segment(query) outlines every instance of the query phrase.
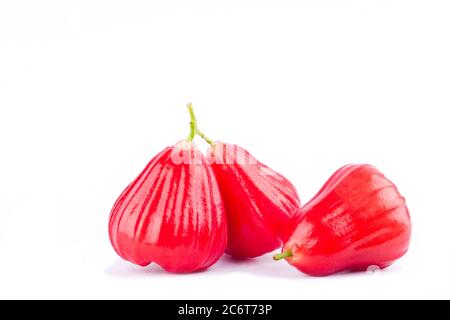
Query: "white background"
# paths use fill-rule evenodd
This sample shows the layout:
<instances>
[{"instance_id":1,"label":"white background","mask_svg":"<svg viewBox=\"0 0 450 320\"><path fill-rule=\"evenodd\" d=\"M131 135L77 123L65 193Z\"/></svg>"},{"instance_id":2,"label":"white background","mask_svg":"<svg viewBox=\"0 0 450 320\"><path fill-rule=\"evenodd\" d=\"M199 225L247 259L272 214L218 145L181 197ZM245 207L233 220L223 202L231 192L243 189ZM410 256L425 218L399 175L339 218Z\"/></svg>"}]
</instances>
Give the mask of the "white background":
<instances>
[{"instance_id":1,"label":"white background","mask_svg":"<svg viewBox=\"0 0 450 320\"><path fill-rule=\"evenodd\" d=\"M450 210L449 201L450 13L449 1L349 1L52 1L0 1L0 298L268 298L450 298ZM215 139L239 144L250 150L258 159L285 175L296 185L304 204L340 165L357 162L372 163L396 183L408 202L414 227L410 252L387 271L316 278L304 276L285 262L272 262L270 254L255 260L237 263L226 257L206 272L188 275L166 274L156 264L144 269L121 260L111 248L107 234L108 211L119 194L157 152L187 136L189 118L184 104L193 101L201 128Z\"/></svg>"}]
</instances>

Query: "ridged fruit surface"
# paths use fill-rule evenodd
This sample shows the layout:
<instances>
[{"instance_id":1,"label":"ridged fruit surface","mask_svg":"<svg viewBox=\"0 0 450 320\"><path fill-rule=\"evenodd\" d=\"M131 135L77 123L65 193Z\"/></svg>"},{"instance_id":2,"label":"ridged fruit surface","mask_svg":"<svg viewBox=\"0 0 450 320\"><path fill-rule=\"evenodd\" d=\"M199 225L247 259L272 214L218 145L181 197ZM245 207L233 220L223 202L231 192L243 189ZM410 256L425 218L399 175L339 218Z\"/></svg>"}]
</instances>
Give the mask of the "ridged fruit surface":
<instances>
[{"instance_id":1,"label":"ridged fruit surface","mask_svg":"<svg viewBox=\"0 0 450 320\"><path fill-rule=\"evenodd\" d=\"M173 147L167 148L150 161L142 172L123 192L117 200L110 214L109 231L110 240L117 253L124 259L142 266L155 262L167 271L179 273L193 272L208 268L223 255L226 245L227 234L225 210L217 182L211 168L202 155L191 142L182 142Z\"/></svg>"},{"instance_id":2,"label":"ridged fruit surface","mask_svg":"<svg viewBox=\"0 0 450 320\"><path fill-rule=\"evenodd\" d=\"M228 228L228 242L226 252L231 255L238 258L250 258L259 256L279 248L287 237L287 228L290 219L300 207L300 201L295 188L287 179L258 161L246 150L236 145L218 142L208 151L208 159L211 164L218 181L227 212Z\"/></svg>"},{"instance_id":3,"label":"ridged fruit surface","mask_svg":"<svg viewBox=\"0 0 450 320\"><path fill-rule=\"evenodd\" d=\"M373 166L364 165L348 165L336 171L314 198L303 207L292 223L296 224L295 230L284 246L281 257L304 273L316 276L322 276L344 271L360 271L367 270L370 266L384 268L390 265L407 252L409 246L411 233L411 223L409 213L404 199L397 190L396 186Z\"/></svg>"}]
</instances>

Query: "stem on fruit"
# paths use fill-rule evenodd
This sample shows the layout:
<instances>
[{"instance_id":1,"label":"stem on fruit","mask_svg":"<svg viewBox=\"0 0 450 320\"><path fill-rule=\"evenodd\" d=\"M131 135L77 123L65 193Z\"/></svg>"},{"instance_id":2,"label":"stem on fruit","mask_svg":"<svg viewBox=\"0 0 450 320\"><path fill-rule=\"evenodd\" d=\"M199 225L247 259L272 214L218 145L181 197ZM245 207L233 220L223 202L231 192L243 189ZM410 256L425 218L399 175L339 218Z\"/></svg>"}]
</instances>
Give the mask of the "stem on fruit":
<instances>
[{"instance_id":1,"label":"stem on fruit","mask_svg":"<svg viewBox=\"0 0 450 320\"><path fill-rule=\"evenodd\" d=\"M190 118L190 130L189 134L187 138L187 141L191 141L194 139L196 132L197 124L197 120L194 113L192 103L188 103L187 106L189 112Z\"/></svg>"},{"instance_id":2,"label":"stem on fruit","mask_svg":"<svg viewBox=\"0 0 450 320\"><path fill-rule=\"evenodd\" d=\"M186 140L190 142L191 140L192 142L195 137L196 134L206 141L209 145L214 146L214 141L207 137L203 132L199 130L197 125L197 121L193 108L192 103L188 103L187 106L189 112L190 118L190 131L188 136Z\"/></svg>"},{"instance_id":3,"label":"stem on fruit","mask_svg":"<svg viewBox=\"0 0 450 320\"><path fill-rule=\"evenodd\" d=\"M197 129L196 132L196 134L200 136L203 139L210 145L212 146L214 145L214 141L209 138L201 131Z\"/></svg>"},{"instance_id":4,"label":"stem on fruit","mask_svg":"<svg viewBox=\"0 0 450 320\"><path fill-rule=\"evenodd\" d=\"M283 252L279 254L277 254L272 258L277 261L288 258L293 256L292 252L289 250L284 252Z\"/></svg>"}]
</instances>

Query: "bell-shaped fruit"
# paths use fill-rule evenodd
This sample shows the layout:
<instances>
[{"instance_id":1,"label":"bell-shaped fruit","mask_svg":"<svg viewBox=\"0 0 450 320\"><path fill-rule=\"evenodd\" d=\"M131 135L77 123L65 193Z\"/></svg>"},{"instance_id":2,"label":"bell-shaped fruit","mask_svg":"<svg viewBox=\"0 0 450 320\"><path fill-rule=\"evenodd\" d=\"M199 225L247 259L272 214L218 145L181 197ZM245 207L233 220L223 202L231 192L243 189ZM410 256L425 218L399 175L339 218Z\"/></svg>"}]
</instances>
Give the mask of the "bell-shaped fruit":
<instances>
[{"instance_id":1,"label":"bell-shaped fruit","mask_svg":"<svg viewBox=\"0 0 450 320\"><path fill-rule=\"evenodd\" d=\"M211 147L208 153L208 159L217 178L226 209L228 225L228 242L226 252L237 258L250 258L259 256L279 248L287 237L289 220L296 213L300 206L300 201L295 187L284 177L258 161L246 150L236 145L215 142Z\"/></svg>"},{"instance_id":2,"label":"bell-shaped fruit","mask_svg":"<svg viewBox=\"0 0 450 320\"><path fill-rule=\"evenodd\" d=\"M115 250L122 258L138 265L145 266L154 261L167 271L179 273L193 272L208 268L223 255L226 245L227 234L225 210L219 188L211 167L191 142L183 141L172 147L167 148L151 160L139 176L125 189L116 202L110 214L109 231L110 240Z\"/></svg>"},{"instance_id":3,"label":"bell-shaped fruit","mask_svg":"<svg viewBox=\"0 0 450 320\"><path fill-rule=\"evenodd\" d=\"M314 198L303 207L292 221L295 225L294 231L288 241L284 244L282 253L273 257L277 260L284 258L292 265L304 273L315 276L324 276L343 271L363 271L372 268L386 268L407 252L409 246L411 233L411 223L409 213L404 200L393 183L389 180L373 166L364 165L349 165L340 169L331 177Z\"/></svg>"}]
</instances>

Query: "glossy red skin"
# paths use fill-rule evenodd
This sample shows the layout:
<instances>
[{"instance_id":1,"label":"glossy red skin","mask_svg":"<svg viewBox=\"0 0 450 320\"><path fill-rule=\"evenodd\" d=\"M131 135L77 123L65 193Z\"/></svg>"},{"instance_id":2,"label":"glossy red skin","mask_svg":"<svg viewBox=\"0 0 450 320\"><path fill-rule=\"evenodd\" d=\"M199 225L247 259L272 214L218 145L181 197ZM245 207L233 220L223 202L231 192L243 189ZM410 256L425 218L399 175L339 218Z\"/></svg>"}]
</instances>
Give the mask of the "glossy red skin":
<instances>
[{"instance_id":1,"label":"glossy red skin","mask_svg":"<svg viewBox=\"0 0 450 320\"><path fill-rule=\"evenodd\" d=\"M336 171L314 198L301 209L293 221L296 225L295 231L283 247L283 252L291 251L293 256L285 259L292 265L304 273L315 276L323 276L344 271L365 271L371 266L382 268L387 267L407 252L409 246L411 233L411 223L409 213L404 199L399 193L395 185L390 181L373 166L364 165L348 165Z\"/></svg>"},{"instance_id":2,"label":"glossy red skin","mask_svg":"<svg viewBox=\"0 0 450 320\"><path fill-rule=\"evenodd\" d=\"M181 144L167 148L150 161L142 172L124 191L116 202L111 212L109 226L109 236L114 249L124 259L144 267L154 261L167 271L177 273L185 273L203 270L214 264L224 253L227 237L225 209L217 183L212 170L199 151L190 143Z\"/></svg>"},{"instance_id":3,"label":"glossy red skin","mask_svg":"<svg viewBox=\"0 0 450 320\"><path fill-rule=\"evenodd\" d=\"M291 218L300 207L300 201L295 187L285 178L259 162L247 151L239 146L218 142L208 151L208 160L211 164L219 184L226 208L228 225L228 242L226 252L236 258L251 258L259 256L281 247L283 241L288 238L287 227Z\"/></svg>"}]
</instances>

